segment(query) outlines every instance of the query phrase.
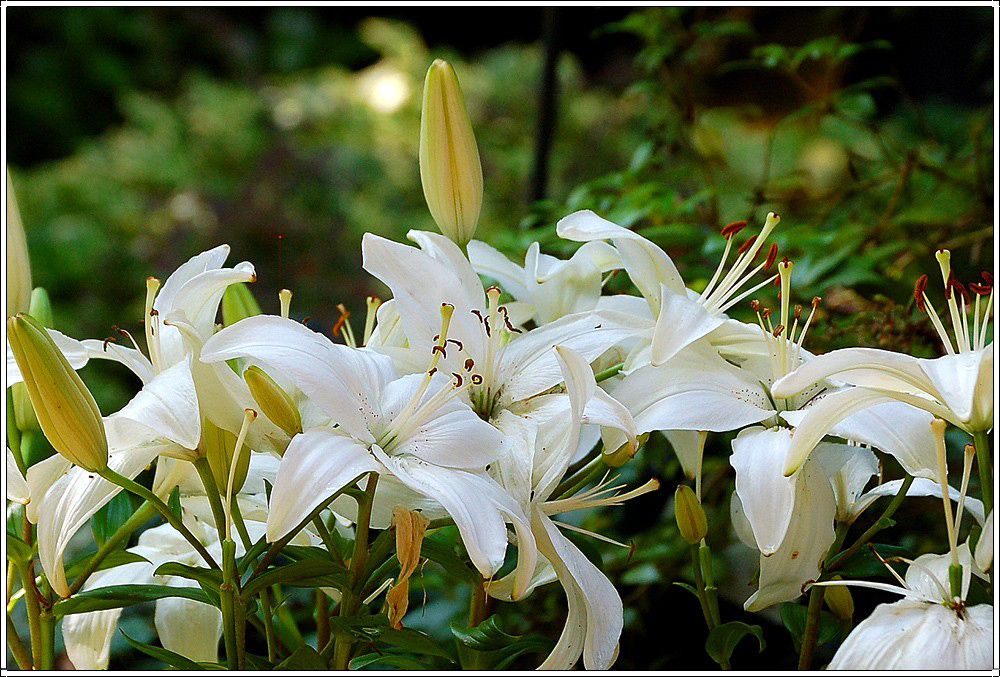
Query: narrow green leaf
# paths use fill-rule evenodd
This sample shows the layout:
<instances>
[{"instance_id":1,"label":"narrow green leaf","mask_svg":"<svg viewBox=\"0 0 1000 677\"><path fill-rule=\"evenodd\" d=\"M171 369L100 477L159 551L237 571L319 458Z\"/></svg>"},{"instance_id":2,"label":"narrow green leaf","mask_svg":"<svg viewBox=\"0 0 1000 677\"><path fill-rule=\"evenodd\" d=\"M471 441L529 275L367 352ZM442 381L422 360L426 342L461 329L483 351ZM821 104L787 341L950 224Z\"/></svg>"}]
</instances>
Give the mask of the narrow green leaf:
<instances>
[{"instance_id":1,"label":"narrow green leaf","mask_svg":"<svg viewBox=\"0 0 1000 677\"><path fill-rule=\"evenodd\" d=\"M407 670L426 670L428 667L426 662L418 661L410 657L396 654L381 653L369 653L354 658L350 663L350 670L358 670L366 668L379 667L386 667Z\"/></svg>"},{"instance_id":2,"label":"narrow green leaf","mask_svg":"<svg viewBox=\"0 0 1000 677\"><path fill-rule=\"evenodd\" d=\"M129 492L122 491L117 494L93 516L91 522L93 534L98 546L103 546L107 541L134 513L138 508L138 499L134 500Z\"/></svg>"},{"instance_id":3,"label":"narrow green leaf","mask_svg":"<svg viewBox=\"0 0 1000 677\"><path fill-rule=\"evenodd\" d=\"M178 486L175 486L168 498L167 504L172 513L177 516L178 519L183 519L183 512L180 499L180 490Z\"/></svg>"},{"instance_id":4,"label":"narrow green leaf","mask_svg":"<svg viewBox=\"0 0 1000 677\"><path fill-rule=\"evenodd\" d=\"M478 572L469 565L463 558L456 554L452 545L438 540L432 537L428 537L423 541L420 555L442 566L449 575L474 584L478 583L480 579Z\"/></svg>"},{"instance_id":5,"label":"narrow green leaf","mask_svg":"<svg viewBox=\"0 0 1000 677\"><path fill-rule=\"evenodd\" d=\"M780 610L782 622L791 635L795 645L800 646L805 628L808 610L805 606L792 603L783 603ZM836 638L841 629L841 625L838 619L832 614L826 611L821 611L819 630L817 640L817 647Z\"/></svg>"},{"instance_id":6,"label":"narrow green leaf","mask_svg":"<svg viewBox=\"0 0 1000 677\"><path fill-rule=\"evenodd\" d=\"M731 621L715 627L709 633L705 646L706 651L711 658L720 665L730 660L732 653L741 640L748 635L753 635L758 639L759 651L763 651L766 646L762 628L757 625L750 625L737 621Z\"/></svg>"},{"instance_id":7,"label":"narrow green leaf","mask_svg":"<svg viewBox=\"0 0 1000 677\"><path fill-rule=\"evenodd\" d=\"M201 665L179 654L160 647L153 646L139 641L132 638L123 630L119 629L119 631L126 641L133 647L139 651L153 658L173 667L183 670L199 671L204 669Z\"/></svg>"},{"instance_id":8,"label":"narrow green leaf","mask_svg":"<svg viewBox=\"0 0 1000 677\"><path fill-rule=\"evenodd\" d=\"M386 644L418 654L442 657L449 660L453 660L449 653L426 634L417 630L408 628L396 629L388 628L378 634L378 639Z\"/></svg>"},{"instance_id":9,"label":"narrow green leaf","mask_svg":"<svg viewBox=\"0 0 1000 677\"><path fill-rule=\"evenodd\" d=\"M168 597L180 597L212 605L212 601L201 588L165 586L161 585L140 585L128 584L104 587L78 593L71 597L58 601L53 607L52 612L57 617L80 613L124 607Z\"/></svg>"},{"instance_id":10,"label":"narrow green leaf","mask_svg":"<svg viewBox=\"0 0 1000 677\"><path fill-rule=\"evenodd\" d=\"M131 563L140 562L149 562L146 559L132 552L124 550L115 550L106 555L95 571L100 571ZM88 564L95 553L91 553L76 560L66 568L66 577L69 579L74 578L80 574Z\"/></svg>"},{"instance_id":11,"label":"narrow green leaf","mask_svg":"<svg viewBox=\"0 0 1000 677\"><path fill-rule=\"evenodd\" d=\"M292 587L335 587L343 590L350 589L351 579L349 572L341 565L329 560L308 559L272 569L250 580L243 592L243 598L249 599L263 588L275 584L280 584Z\"/></svg>"},{"instance_id":12,"label":"narrow green leaf","mask_svg":"<svg viewBox=\"0 0 1000 677\"><path fill-rule=\"evenodd\" d=\"M13 534L7 533L7 548L8 558L15 559L21 562L27 562L33 557L34 548Z\"/></svg>"},{"instance_id":13,"label":"narrow green leaf","mask_svg":"<svg viewBox=\"0 0 1000 677\"><path fill-rule=\"evenodd\" d=\"M508 634L503 630L502 623L499 616L493 615L474 628L466 628L456 623L451 624L451 631L454 637L462 644L478 651L492 651L507 647L520 637Z\"/></svg>"},{"instance_id":14,"label":"narrow green leaf","mask_svg":"<svg viewBox=\"0 0 1000 677\"><path fill-rule=\"evenodd\" d=\"M222 573L220 570L201 567L191 566L173 562L167 562L158 567L154 573L157 576L177 576L198 582L201 586L217 593L222 583Z\"/></svg>"},{"instance_id":15,"label":"narrow green leaf","mask_svg":"<svg viewBox=\"0 0 1000 677\"><path fill-rule=\"evenodd\" d=\"M700 599L698 590L693 586L685 582L678 581L674 581L673 585L677 586L691 593L695 597Z\"/></svg>"}]
</instances>

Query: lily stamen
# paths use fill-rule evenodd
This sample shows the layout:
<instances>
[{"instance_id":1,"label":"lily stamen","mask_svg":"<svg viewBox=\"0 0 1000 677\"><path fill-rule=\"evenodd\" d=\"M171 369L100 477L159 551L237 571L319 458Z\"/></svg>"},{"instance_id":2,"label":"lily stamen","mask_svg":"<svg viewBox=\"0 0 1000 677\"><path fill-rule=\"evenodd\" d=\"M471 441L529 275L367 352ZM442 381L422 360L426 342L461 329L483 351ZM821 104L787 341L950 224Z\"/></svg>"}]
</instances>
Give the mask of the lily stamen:
<instances>
[{"instance_id":1,"label":"lily stamen","mask_svg":"<svg viewBox=\"0 0 1000 677\"><path fill-rule=\"evenodd\" d=\"M289 289L281 289L278 293L280 308L280 314L283 319L289 319L290 305L293 294Z\"/></svg>"},{"instance_id":2,"label":"lily stamen","mask_svg":"<svg viewBox=\"0 0 1000 677\"><path fill-rule=\"evenodd\" d=\"M376 312L382 302L380 298L373 296L368 296L366 300L367 311L363 337L363 344L367 346L375 327L376 319Z\"/></svg>"}]
</instances>

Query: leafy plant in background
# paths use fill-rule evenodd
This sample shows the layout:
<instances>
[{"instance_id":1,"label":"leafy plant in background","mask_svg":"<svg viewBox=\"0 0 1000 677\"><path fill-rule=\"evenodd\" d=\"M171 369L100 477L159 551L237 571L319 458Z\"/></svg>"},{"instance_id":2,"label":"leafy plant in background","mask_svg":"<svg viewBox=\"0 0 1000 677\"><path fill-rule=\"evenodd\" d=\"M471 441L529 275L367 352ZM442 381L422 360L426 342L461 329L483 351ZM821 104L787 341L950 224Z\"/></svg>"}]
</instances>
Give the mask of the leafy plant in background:
<instances>
[{"instance_id":1,"label":"leafy plant in background","mask_svg":"<svg viewBox=\"0 0 1000 677\"><path fill-rule=\"evenodd\" d=\"M814 651L830 656L862 614L845 588L826 586L844 578L889 579L881 560L938 550L943 539L940 519L913 512L929 528L898 534L887 530L906 493L943 493L939 464L946 448L945 437L916 428L903 449L841 427L831 432L879 449L830 444L796 476L796 490L825 494L827 472L851 490L837 486L837 509L828 518L793 513L789 523L823 532L828 521L833 544L820 569L802 573L797 570L786 583L779 619L791 633L792 647L763 618L733 608L751 591L742 587L759 563L762 591L778 562L756 554L768 549L763 534L769 529L776 548L787 532L754 516L735 458L763 435L745 424L762 421L778 436L787 426L806 425L792 414L812 411L809 407L762 405L777 398L767 392L783 372L759 377L753 350L746 347L788 345L790 325L807 321L794 310L794 299L825 298L810 318L809 350L863 344L922 356L941 354L938 334L911 308L888 300L909 296L909 281L939 242L952 245L956 261L977 260L982 242L990 242L991 188L986 180L992 131L984 112L949 111L982 122L938 135L917 109L880 118L872 105L874 87L894 86L887 79L841 87L843 66L866 49L886 49L885 44L853 45L830 38L797 48L773 45L752 49L747 60L719 59L728 42L752 39L745 21L692 18L692 12L643 11L611 28L641 35L643 76L617 110L641 124L634 136L610 135L609 157L630 145L635 151L629 169L580 184L566 199L538 204L518 229L509 228L510 215L503 210L519 188L511 179L528 146L503 155L501 139L525 128L524 121L507 123L500 98L470 110L483 151L486 190L481 230L513 260L477 241L467 249L471 264L513 297L499 305L489 291L480 312L504 308L511 345L598 304L635 315L629 320L601 315L610 328L622 321L640 345L577 359L567 343L551 364L559 364L565 385L541 397L582 390L613 409L613 395L629 408L614 423L587 406L573 420L603 424L603 450L589 439L591 451L568 468L558 486L528 484L530 495L498 458L490 472L521 506L507 507L519 561L507 561L502 571L531 573L522 558L532 537L550 560L575 551L567 571L554 567L561 586L542 586L514 604L492 604L481 593L487 570L457 516L453 527L444 515L423 526L415 513L392 515L392 524L371 542L348 526L377 501L374 478L351 489L353 474L332 507L347 518L312 521L294 545L262 536L276 500L287 502L287 488L276 499L276 469L265 452L305 448L309 401L325 397L294 375L297 362L265 370L259 383L246 376L241 405L266 414L256 420L232 413L203 424L197 448L206 453L190 473L191 462L160 456L151 496L141 476L138 486L122 483L146 498L136 515L136 503L121 492L93 520L97 552L65 567L75 594L53 605L51 553L39 583L38 626L30 629L49 661L54 620L91 617L154 599L181 609L219 607L229 661L252 667L320 668L353 656L351 667L426 667L535 665L551 648L568 613L586 628L586 646L564 634L549 660L573 660L582 651L587 667L608 665L607 642L618 642L602 583L581 584L581 571L597 565L625 598L620 667L634 662L644 620L674 582L693 594L688 612L705 616L707 657L722 666L750 655L744 637L776 664L788 665L793 648L801 666L809 666ZM118 215L119 235L175 264L197 233L216 233L255 211L236 201L249 199L263 214L282 213L280 228L260 217L261 244L272 248L279 234L278 285L293 265L297 282L317 275L326 285L297 294L295 306L332 313L332 304L357 294L356 244L362 232L381 222L397 240L412 223L428 222L420 200L402 187L416 182L414 74L427 62L420 41L403 27L371 22L365 34L386 56L376 66L356 75L333 70L315 76L287 76L256 89L195 80L178 104L134 98L130 123L69 162L25 176L22 203L38 210L47 194L52 215L79 200L75 213ZM726 288L723 304L745 291L708 262L731 259L738 247L753 259L753 244L738 244L736 222L758 219L764 206L782 213L782 226L769 235L778 248L766 247L761 233L760 255L790 279L791 267L772 251L795 259L796 286L785 283L772 317L752 321L738 348L711 335L688 337L717 357L698 357L699 380L718 367L747 390L765 386L761 411L785 417L733 423L727 428L671 418L652 423L629 394L629 378L643 393L682 383L689 347L681 346L677 355L664 353L657 326L680 331L681 305L663 313L661 283L713 297L713 289ZM460 288L474 297L470 263L428 234L415 234L421 251L367 236L367 266L392 289L394 300L378 309L371 303L365 332L353 333L345 307L333 334L350 344L373 346L397 358L422 334L413 319L436 326L439 299L429 292L439 275L450 295ZM939 614L942 623L967 607L980 617L987 584L965 582L972 571L989 571L992 542L969 529L969 548L958 547L963 508L981 523L987 512L969 495L954 513L945 500L950 554L931 560L926 554L906 574L912 613ZM737 69L778 73L806 93L798 109L759 111L752 108L700 104L696 84L708 68L736 73ZM214 660L211 648L192 653L192 638L171 636L167 612L157 607L157 631L163 648L153 644L147 625L123 633L127 643L160 663L197 669L199 660ZM157 506L167 523L184 517L206 530L194 539L209 547L203 556L181 537L178 551L151 551L143 538L126 550L130 534L147 523ZM565 510L616 503L604 481L610 467L623 484L649 489L651 476L671 486L691 478L695 490L678 490L671 510L661 515L665 491L636 496L618 509L549 518ZM488 58L478 85L475 67L460 67L470 100L489 100L484 93L491 75L509 68L524 72L526 53L503 49ZM11 487L28 465L53 452L23 415L8 428L29 433L11 445L28 453L7 463ZM16 569L30 571L34 561L29 501L24 519L7 520ZM336 250L303 251L320 215L335 214L345 229ZM28 230L36 262L36 241L64 254L57 237L78 237L78 216ZM231 286L221 304L226 325L258 312L256 301L240 286ZM461 322L428 343L429 356L471 349ZM835 662L874 656L862 630L877 623L878 615L857 627ZM582 230L577 222L563 221L557 239L551 225L571 210L590 208L631 231L596 220L597 227ZM990 278L966 287L974 292L982 343L991 340L990 308L978 304L992 293ZM227 344L201 329L205 360L251 360L262 355L217 350ZM981 493L988 507L992 492L977 476L968 451L964 455L961 495ZM79 277L92 269L69 259L36 271L36 283L77 267ZM93 203L102 193L72 188L82 174L105 177L105 203ZM855 521L880 495L896 495L876 522ZM406 474L389 445L382 485ZM634 416L641 432L663 430L667 437L653 435L633 460ZM242 264L231 269L209 264L205 273L249 280L249 270ZM76 336L78 315L62 311L56 295L56 324ZM824 460L837 448L853 459L854 476ZM510 578L498 578L491 596L521 598ZM510 424L493 405L479 413L509 435ZM398 271L423 265L420 293ZM9 412L28 411L25 395L8 390ZM632 544L628 549L578 537L576 530ZM883 529L903 545L863 546ZM569 240L589 240L570 259L551 259L534 242L553 254L570 255ZM149 269L91 239L123 262L120 272ZM453 354L456 389L472 374ZM755 281L765 283L754 297L773 304L766 272ZM750 296L726 310L750 319ZM131 303L151 320L149 291ZM85 342L87 350L120 351L114 342ZM312 187L308 167L338 188ZM408 589L426 588L424 604L410 604ZM173 428L157 431L183 447L183 432ZM593 100L568 99L570 109L593 110ZM638 262L644 256L660 263L651 278ZM797 596L812 579L825 584L812 587L807 605ZM817 403L802 399L818 411L837 401L831 394ZM58 341L73 368L81 354ZM252 171L257 192L245 191L241 177ZM961 295L946 272L945 292L955 300ZM387 330L400 317L408 341ZM955 224L956 214L983 227L969 230ZM678 667L667 646L660 655L665 667ZM948 431L952 448L961 448L963 432ZM546 525L561 522L568 530L553 538ZM30 312L48 325L42 299ZM914 581L918 571L932 570L937 580ZM666 374L642 389L642 374ZM161 291L157 307L163 320L170 316ZM877 471L878 485L866 494L861 489ZM372 521L373 530L391 524L385 515ZM281 315L289 316L289 294L281 298ZM31 497L32 476L17 498ZM989 444L984 430L975 441L982 450ZM957 640L962 647L980 647L979 640ZM517 417L531 398L510 407ZM30 616L32 596L19 593ZM912 243L915 223L926 233ZM991 460L980 452L980 474ZM491 328L500 328L500 315L491 315ZM721 412L738 406L714 401ZM128 569L119 587L114 572ZM735 542L731 526L750 549ZM927 306L919 287L916 305Z\"/></svg>"}]
</instances>

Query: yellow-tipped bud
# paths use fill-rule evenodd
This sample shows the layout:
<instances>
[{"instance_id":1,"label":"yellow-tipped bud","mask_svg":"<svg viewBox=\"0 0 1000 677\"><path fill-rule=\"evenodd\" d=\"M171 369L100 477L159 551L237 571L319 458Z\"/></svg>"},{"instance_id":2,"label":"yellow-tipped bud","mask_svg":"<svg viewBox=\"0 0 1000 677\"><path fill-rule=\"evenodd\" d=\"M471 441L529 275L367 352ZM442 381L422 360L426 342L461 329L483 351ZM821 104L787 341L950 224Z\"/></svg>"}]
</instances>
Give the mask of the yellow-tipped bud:
<instances>
[{"instance_id":1,"label":"yellow-tipped bud","mask_svg":"<svg viewBox=\"0 0 1000 677\"><path fill-rule=\"evenodd\" d=\"M707 535L707 519L699 500L692 489L685 485L679 485L675 492L675 518L682 537L690 544L697 544Z\"/></svg>"},{"instance_id":2,"label":"yellow-tipped bud","mask_svg":"<svg viewBox=\"0 0 1000 677\"><path fill-rule=\"evenodd\" d=\"M6 209L7 218L6 235L7 291L6 296L7 302L6 311L7 317L28 311L32 289L30 263L25 235L8 169L6 179L7 194Z\"/></svg>"},{"instance_id":3,"label":"yellow-tipped bud","mask_svg":"<svg viewBox=\"0 0 1000 677\"><path fill-rule=\"evenodd\" d=\"M54 449L73 463L89 471L98 472L107 468L108 445L100 412L92 395L43 327L30 316L21 313L7 320L8 338L11 349L23 376L28 394L42 431Z\"/></svg>"},{"instance_id":4,"label":"yellow-tipped bud","mask_svg":"<svg viewBox=\"0 0 1000 677\"><path fill-rule=\"evenodd\" d=\"M850 590L845 586L826 586L824 597L825 603L833 614L841 620L848 620L853 617L854 609L854 602Z\"/></svg>"},{"instance_id":5,"label":"yellow-tipped bud","mask_svg":"<svg viewBox=\"0 0 1000 677\"><path fill-rule=\"evenodd\" d=\"M290 437L302 432L302 426L300 414L292 399L271 377L258 367L252 366L245 370L243 376L255 401L263 414Z\"/></svg>"},{"instance_id":6,"label":"yellow-tipped bud","mask_svg":"<svg viewBox=\"0 0 1000 677\"><path fill-rule=\"evenodd\" d=\"M18 429L22 431L39 431L40 427L31 404L25 383L17 383L12 386L11 391L14 408L15 422ZM32 291L28 313L44 327L51 327L53 323L52 309L48 295L44 288L39 287Z\"/></svg>"},{"instance_id":7,"label":"yellow-tipped bud","mask_svg":"<svg viewBox=\"0 0 1000 677\"><path fill-rule=\"evenodd\" d=\"M221 302L223 321L224 326L228 327L243 319L261 314L261 309L246 283L236 283L227 287Z\"/></svg>"},{"instance_id":8,"label":"yellow-tipped bud","mask_svg":"<svg viewBox=\"0 0 1000 677\"><path fill-rule=\"evenodd\" d=\"M456 73L450 64L437 58L431 65L426 75L423 98L419 150L419 162L422 187L430 211L441 232L461 246L472 240L477 226L483 200L483 176L478 148L463 96Z\"/></svg>"}]
</instances>

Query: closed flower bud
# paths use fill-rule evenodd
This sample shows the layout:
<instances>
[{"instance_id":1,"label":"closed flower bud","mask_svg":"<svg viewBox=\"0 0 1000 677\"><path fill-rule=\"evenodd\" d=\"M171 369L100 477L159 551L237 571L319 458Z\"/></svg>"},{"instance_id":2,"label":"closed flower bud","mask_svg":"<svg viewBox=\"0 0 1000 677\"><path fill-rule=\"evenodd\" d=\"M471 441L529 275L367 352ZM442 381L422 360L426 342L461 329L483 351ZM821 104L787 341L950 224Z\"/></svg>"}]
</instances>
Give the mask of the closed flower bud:
<instances>
[{"instance_id":1,"label":"closed flower bud","mask_svg":"<svg viewBox=\"0 0 1000 677\"><path fill-rule=\"evenodd\" d=\"M30 399L24 383L17 383L12 386L11 391L17 428L23 432L40 430L39 424L31 405ZM51 304L47 292L40 287L33 290L28 313L44 327L51 327L53 323Z\"/></svg>"},{"instance_id":2,"label":"closed flower bud","mask_svg":"<svg viewBox=\"0 0 1000 677\"><path fill-rule=\"evenodd\" d=\"M244 370L244 378L255 401L263 414L290 437L302 432L301 418L298 410L291 398L274 380L258 367L252 366Z\"/></svg>"},{"instance_id":3,"label":"closed flower bud","mask_svg":"<svg viewBox=\"0 0 1000 677\"><path fill-rule=\"evenodd\" d=\"M685 485L679 485L675 493L675 518L682 537L690 544L697 544L707 535L707 519L699 500L692 489Z\"/></svg>"},{"instance_id":4,"label":"closed flower bud","mask_svg":"<svg viewBox=\"0 0 1000 677\"><path fill-rule=\"evenodd\" d=\"M28 310L32 288L30 264L25 235L9 173L8 170L6 179L7 195L6 207L7 221L6 234L7 260L7 296L6 316L9 317Z\"/></svg>"},{"instance_id":5,"label":"closed flower bud","mask_svg":"<svg viewBox=\"0 0 1000 677\"><path fill-rule=\"evenodd\" d=\"M854 609L853 599L850 590L845 586L830 586L826 588L824 596L824 601L832 613L838 618L842 620L848 620L853 617Z\"/></svg>"},{"instance_id":6,"label":"closed flower bud","mask_svg":"<svg viewBox=\"0 0 1000 677\"><path fill-rule=\"evenodd\" d=\"M199 450L208 461L218 491L224 494L227 488L228 478L237 439L233 433L216 426L206 419L202 423L202 434ZM250 454L242 454L234 480L234 490L239 491L244 484L248 471Z\"/></svg>"},{"instance_id":7,"label":"closed flower bud","mask_svg":"<svg viewBox=\"0 0 1000 677\"><path fill-rule=\"evenodd\" d=\"M23 376L28 394L42 431L54 449L73 463L89 471L98 472L107 468L108 445L100 412L92 395L43 327L34 319L22 313L7 319L8 338L11 349Z\"/></svg>"},{"instance_id":8,"label":"closed flower bud","mask_svg":"<svg viewBox=\"0 0 1000 677\"><path fill-rule=\"evenodd\" d=\"M228 327L243 319L261 314L261 309L246 283L235 283L227 287L222 299L221 306L224 326Z\"/></svg>"},{"instance_id":9,"label":"closed flower bud","mask_svg":"<svg viewBox=\"0 0 1000 677\"><path fill-rule=\"evenodd\" d=\"M432 216L443 234L462 246L471 240L477 226L483 199L483 181L480 156L462 92L455 71L449 63L437 58L431 65L426 75L422 108L419 153L420 176L425 198Z\"/></svg>"}]
</instances>

